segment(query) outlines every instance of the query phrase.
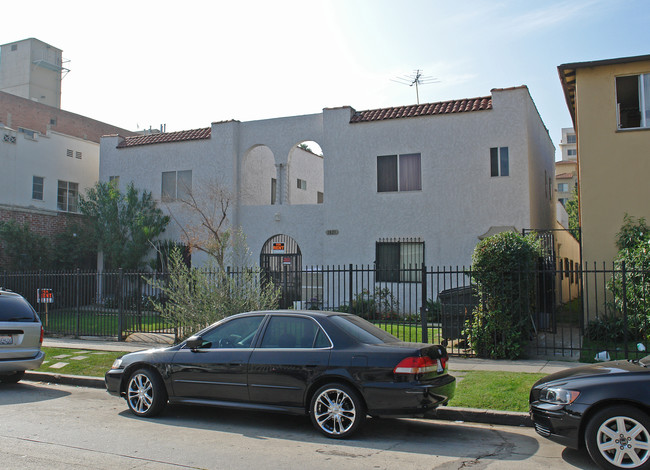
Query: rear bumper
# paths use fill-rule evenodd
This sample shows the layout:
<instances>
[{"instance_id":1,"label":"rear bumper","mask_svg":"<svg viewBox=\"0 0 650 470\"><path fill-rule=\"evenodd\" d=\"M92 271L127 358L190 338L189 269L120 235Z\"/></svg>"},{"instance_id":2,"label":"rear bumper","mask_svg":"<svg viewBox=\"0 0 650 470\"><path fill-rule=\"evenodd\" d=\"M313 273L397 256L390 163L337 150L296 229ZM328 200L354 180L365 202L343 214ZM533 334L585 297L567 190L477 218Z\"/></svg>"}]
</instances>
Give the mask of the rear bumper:
<instances>
[{"instance_id":1,"label":"rear bumper","mask_svg":"<svg viewBox=\"0 0 650 470\"><path fill-rule=\"evenodd\" d=\"M45 355L42 351L38 351L35 356L28 358L20 358L0 359L0 373L4 373L38 369L42 365Z\"/></svg>"},{"instance_id":2,"label":"rear bumper","mask_svg":"<svg viewBox=\"0 0 650 470\"><path fill-rule=\"evenodd\" d=\"M441 405L446 405L453 396L455 391L456 383L455 377L447 374L429 383L415 383L411 382L397 383L381 383L365 384L364 389L364 395L367 401L368 413L372 416L388 416L421 417L427 415Z\"/></svg>"}]
</instances>

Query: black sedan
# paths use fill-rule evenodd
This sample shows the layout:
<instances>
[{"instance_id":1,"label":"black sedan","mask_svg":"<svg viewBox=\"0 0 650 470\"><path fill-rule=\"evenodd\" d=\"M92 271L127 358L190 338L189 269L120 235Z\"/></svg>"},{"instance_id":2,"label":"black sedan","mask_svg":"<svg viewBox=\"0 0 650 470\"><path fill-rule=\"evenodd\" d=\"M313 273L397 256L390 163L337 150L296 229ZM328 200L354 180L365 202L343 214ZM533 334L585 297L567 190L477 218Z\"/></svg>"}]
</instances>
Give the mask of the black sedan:
<instances>
[{"instance_id":1,"label":"black sedan","mask_svg":"<svg viewBox=\"0 0 650 470\"><path fill-rule=\"evenodd\" d=\"M532 387L530 395L530 413L537 432L541 435L566 446L577 449L586 446L591 457L602 469L650 469L650 355L638 361L614 361L572 368L544 377Z\"/></svg>"},{"instance_id":2,"label":"black sedan","mask_svg":"<svg viewBox=\"0 0 650 470\"><path fill-rule=\"evenodd\" d=\"M358 430L367 416L424 416L448 402L455 390L455 378L447 373L448 355L442 346L403 342L359 317L342 313L303 311L259 311L235 315L214 324L176 346L127 354L116 361L105 377L108 393L125 398L130 409L137 416L147 417L156 415L169 403L208 405L310 415L313 425L327 437L344 438Z\"/></svg>"}]
</instances>

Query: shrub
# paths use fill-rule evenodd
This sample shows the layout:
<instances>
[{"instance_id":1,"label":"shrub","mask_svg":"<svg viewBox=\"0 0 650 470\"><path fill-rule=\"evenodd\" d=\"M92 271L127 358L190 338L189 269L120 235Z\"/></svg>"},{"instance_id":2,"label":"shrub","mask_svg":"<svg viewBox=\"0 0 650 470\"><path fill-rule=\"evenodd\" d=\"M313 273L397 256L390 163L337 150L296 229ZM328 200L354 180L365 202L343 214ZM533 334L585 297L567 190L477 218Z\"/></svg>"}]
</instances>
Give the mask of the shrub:
<instances>
[{"instance_id":1,"label":"shrub","mask_svg":"<svg viewBox=\"0 0 650 470\"><path fill-rule=\"evenodd\" d=\"M161 300L151 299L155 311L172 324L177 329L177 341L225 317L246 311L276 309L281 291L271 283L262 283L259 269L246 268L237 273L231 274L212 265L207 269L190 268L184 261L182 253L178 248L173 248L169 257L169 275L165 283L159 279L148 279L148 283L161 292Z\"/></svg>"},{"instance_id":2,"label":"shrub","mask_svg":"<svg viewBox=\"0 0 650 470\"><path fill-rule=\"evenodd\" d=\"M400 318L399 311L399 302L395 300L390 289L376 287L372 295L368 289L364 289L354 297L350 304L339 307L338 311L355 314L365 319L372 320L378 320L380 319L391 320Z\"/></svg>"},{"instance_id":3,"label":"shrub","mask_svg":"<svg viewBox=\"0 0 650 470\"><path fill-rule=\"evenodd\" d=\"M608 289L613 293L613 300L610 304L611 308L620 314L627 311L628 327L637 334L642 334L650 320L650 232L643 217L636 221L626 213L623 224L620 231L617 235L617 246L620 250L614 260L614 274L607 284ZM621 318L620 327L624 326Z\"/></svg>"},{"instance_id":4,"label":"shrub","mask_svg":"<svg viewBox=\"0 0 650 470\"><path fill-rule=\"evenodd\" d=\"M473 318L467 321L466 332L471 346L479 357L515 359L521 356L530 337L532 326L530 315L535 303L535 293L536 267L540 252L540 245L535 233L524 236L511 232L504 232L482 240L476 247L473 254L472 276L477 285L480 301L474 312Z\"/></svg>"}]
</instances>

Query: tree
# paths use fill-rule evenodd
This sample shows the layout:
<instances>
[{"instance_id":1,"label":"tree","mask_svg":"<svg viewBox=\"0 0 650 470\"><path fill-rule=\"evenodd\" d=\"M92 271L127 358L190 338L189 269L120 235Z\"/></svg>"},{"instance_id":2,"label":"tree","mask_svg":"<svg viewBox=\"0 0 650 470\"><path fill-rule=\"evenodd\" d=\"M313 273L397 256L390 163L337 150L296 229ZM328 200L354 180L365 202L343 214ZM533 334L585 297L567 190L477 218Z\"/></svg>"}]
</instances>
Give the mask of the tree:
<instances>
[{"instance_id":1,"label":"tree","mask_svg":"<svg viewBox=\"0 0 650 470\"><path fill-rule=\"evenodd\" d=\"M576 240L580 241L580 230L579 207L579 197L578 193L577 186L575 186L572 192L572 197L566 202L565 207L569 217L569 230Z\"/></svg>"},{"instance_id":2,"label":"tree","mask_svg":"<svg viewBox=\"0 0 650 470\"><path fill-rule=\"evenodd\" d=\"M133 184L129 184L124 195L113 183L99 182L88 190L85 197L80 197L80 211L91 219L90 228L98 249L104 253L105 265L109 268L139 269L146 265L145 259L151 247L151 242L164 231L170 219L157 206L150 192L137 190Z\"/></svg>"},{"instance_id":3,"label":"tree","mask_svg":"<svg viewBox=\"0 0 650 470\"><path fill-rule=\"evenodd\" d=\"M224 271L227 260L227 252L234 256L239 255L243 247L242 232L230 226L228 217L233 198L231 192L215 179L205 182L196 189L186 190L185 195L177 200L188 212L191 220L182 219L182 214L168 207L171 216L181 230L183 242L189 247L190 251L198 250L207 254L216 262L219 269ZM235 264L240 265L247 264L237 258Z\"/></svg>"},{"instance_id":4,"label":"tree","mask_svg":"<svg viewBox=\"0 0 650 470\"><path fill-rule=\"evenodd\" d=\"M231 315L248 311L277 309L280 291L270 283L262 283L260 268L244 268L235 272L228 272L215 266L212 259L205 268L191 268L185 263L181 250L176 247L171 250L168 263L169 272L165 279L149 279L148 283L161 292L163 300L153 301L154 309L175 327L178 341L214 322Z\"/></svg>"},{"instance_id":5,"label":"tree","mask_svg":"<svg viewBox=\"0 0 650 470\"><path fill-rule=\"evenodd\" d=\"M477 284L480 302L466 328L470 344L478 356L499 359L514 359L523 355L532 327L531 315L535 302L535 287L537 263L541 250L539 241L535 233L525 236L512 232L503 232L480 241L473 252L472 276Z\"/></svg>"},{"instance_id":6,"label":"tree","mask_svg":"<svg viewBox=\"0 0 650 470\"><path fill-rule=\"evenodd\" d=\"M4 248L4 255L8 262L5 269L20 271L24 271L42 269L50 269L52 261L52 245L49 239L36 233L31 231L28 223L20 224L13 220L0 223L0 240L2 240Z\"/></svg>"}]
</instances>

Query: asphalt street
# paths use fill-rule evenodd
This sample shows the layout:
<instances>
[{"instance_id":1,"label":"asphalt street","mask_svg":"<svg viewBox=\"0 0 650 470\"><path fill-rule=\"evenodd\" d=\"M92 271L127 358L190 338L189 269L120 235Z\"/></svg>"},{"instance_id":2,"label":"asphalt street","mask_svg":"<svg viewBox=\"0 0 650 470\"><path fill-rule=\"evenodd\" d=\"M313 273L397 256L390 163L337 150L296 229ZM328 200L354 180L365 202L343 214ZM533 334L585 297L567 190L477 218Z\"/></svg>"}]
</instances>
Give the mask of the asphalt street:
<instances>
[{"instance_id":1,"label":"asphalt street","mask_svg":"<svg viewBox=\"0 0 650 470\"><path fill-rule=\"evenodd\" d=\"M362 431L352 439L344 441L327 439L316 432L306 417L219 409L171 406L157 419L140 419L131 415L124 401L99 389L33 382L0 386L0 460L2 468L15 469L175 469L248 469L252 468L279 469L464 469L594 469L586 453L570 450L537 436L532 428L474 424L433 420L397 419L370 420Z\"/></svg>"}]
</instances>

